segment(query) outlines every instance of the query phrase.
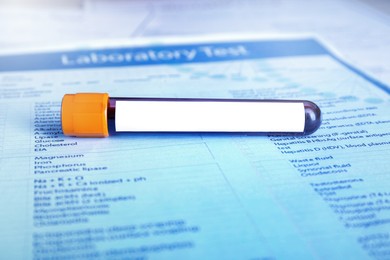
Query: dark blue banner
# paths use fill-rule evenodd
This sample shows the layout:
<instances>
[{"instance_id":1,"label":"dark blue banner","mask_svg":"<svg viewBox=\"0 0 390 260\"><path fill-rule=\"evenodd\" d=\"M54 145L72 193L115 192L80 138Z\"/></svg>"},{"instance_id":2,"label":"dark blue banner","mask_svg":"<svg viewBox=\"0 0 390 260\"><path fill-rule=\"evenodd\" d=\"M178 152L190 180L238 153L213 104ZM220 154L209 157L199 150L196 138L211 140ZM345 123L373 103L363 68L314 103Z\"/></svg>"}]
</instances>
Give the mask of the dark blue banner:
<instances>
[{"instance_id":1,"label":"dark blue banner","mask_svg":"<svg viewBox=\"0 0 390 260\"><path fill-rule=\"evenodd\" d=\"M0 56L0 71L50 70L108 67L174 64L205 62L254 59L291 56L318 55L329 54L327 50L316 41L312 39L304 39L302 40L246 41L242 42L218 43L180 45L158 46L130 48L110 48L90 50L27 54Z\"/></svg>"}]
</instances>

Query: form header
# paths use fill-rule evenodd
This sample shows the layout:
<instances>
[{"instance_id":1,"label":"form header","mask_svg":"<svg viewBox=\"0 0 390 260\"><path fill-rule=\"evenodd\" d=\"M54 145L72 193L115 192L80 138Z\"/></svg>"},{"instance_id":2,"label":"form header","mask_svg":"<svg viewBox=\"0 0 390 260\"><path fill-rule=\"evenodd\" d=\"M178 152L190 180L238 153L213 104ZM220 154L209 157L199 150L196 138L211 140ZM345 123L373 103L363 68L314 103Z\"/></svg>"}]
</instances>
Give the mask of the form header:
<instances>
[{"instance_id":1,"label":"form header","mask_svg":"<svg viewBox=\"0 0 390 260\"><path fill-rule=\"evenodd\" d=\"M15 54L0 56L0 71L50 70L107 67L136 66L149 65L177 64L203 62L211 62L256 59L277 57L311 55L319 55L328 54L326 49L313 39L306 39L292 40L245 41L241 42L237 41L225 43L218 43L161 46L108 48L89 50L65 51L26 54L20 55Z\"/></svg>"}]
</instances>

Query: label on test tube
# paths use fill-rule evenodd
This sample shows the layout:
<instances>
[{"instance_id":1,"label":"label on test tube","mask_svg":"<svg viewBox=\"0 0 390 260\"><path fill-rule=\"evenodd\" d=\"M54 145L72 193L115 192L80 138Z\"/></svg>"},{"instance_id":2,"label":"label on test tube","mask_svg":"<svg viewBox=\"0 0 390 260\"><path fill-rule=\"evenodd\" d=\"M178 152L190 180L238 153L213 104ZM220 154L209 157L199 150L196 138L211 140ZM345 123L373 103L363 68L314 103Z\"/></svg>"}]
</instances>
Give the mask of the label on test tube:
<instances>
[{"instance_id":1,"label":"label on test tube","mask_svg":"<svg viewBox=\"0 0 390 260\"><path fill-rule=\"evenodd\" d=\"M115 124L116 131L121 132L135 131L138 132L173 132L177 131L182 132L303 132L305 124L305 112L303 103L263 102L227 101L116 101Z\"/></svg>"},{"instance_id":2,"label":"label on test tube","mask_svg":"<svg viewBox=\"0 0 390 260\"><path fill-rule=\"evenodd\" d=\"M108 93L79 93L65 95L62 101L61 116L63 131L65 135L85 137L107 137L109 133L122 132L220 132L306 134L310 134L317 130L321 123L321 110L312 102L303 100L297 101L290 100L220 99L161 98L109 98Z\"/></svg>"}]
</instances>

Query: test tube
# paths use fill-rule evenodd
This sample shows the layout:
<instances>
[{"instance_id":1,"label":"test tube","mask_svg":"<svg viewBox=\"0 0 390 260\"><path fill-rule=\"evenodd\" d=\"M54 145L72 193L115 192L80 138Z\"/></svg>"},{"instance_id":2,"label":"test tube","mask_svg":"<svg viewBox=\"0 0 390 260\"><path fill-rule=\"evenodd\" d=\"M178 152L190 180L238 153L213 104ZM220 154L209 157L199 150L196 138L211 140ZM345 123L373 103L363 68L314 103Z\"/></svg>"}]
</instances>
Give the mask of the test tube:
<instances>
[{"instance_id":1,"label":"test tube","mask_svg":"<svg viewBox=\"0 0 390 260\"><path fill-rule=\"evenodd\" d=\"M318 106L312 102L303 100L272 100L250 99L210 99L188 98L165 98L111 97L106 93L77 93L77 94L65 94L62 101L61 116L63 133L68 136L89 137L106 137L114 133L129 132L210 132L292 134L299 134L304 135L313 133L318 129L321 123L321 112Z\"/></svg>"}]
</instances>

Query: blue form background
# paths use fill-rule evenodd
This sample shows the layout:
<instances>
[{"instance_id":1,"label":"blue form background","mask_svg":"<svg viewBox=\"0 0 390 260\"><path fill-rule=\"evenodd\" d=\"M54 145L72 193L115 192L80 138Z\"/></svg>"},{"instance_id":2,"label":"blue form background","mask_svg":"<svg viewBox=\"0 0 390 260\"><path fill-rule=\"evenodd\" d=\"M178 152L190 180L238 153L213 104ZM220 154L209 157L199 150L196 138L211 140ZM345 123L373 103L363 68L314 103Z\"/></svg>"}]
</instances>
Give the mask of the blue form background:
<instances>
[{"instance_id":1,"label":"blue form background","mask_svg":"<svg viewBox=\"0 0 390 260\"><path fill-rule=\"evenodd\" d=\"M158 46L127 48L111 48L76 51L42 53L9 55L0 56L0 72L15 71L54 70L87 68L114 67L152 65L174 64L195 63L256 59L293 56L318 55L329 55L347 68L375 85L389 94L390 94L390 88L384 84L376 80L335 56L314 39L300 39L298 40L269 40L240 41L228 43L214 43L200 44L180 45ZM76 63L64 65L61 58L64 54L70 59L76 59L76 57L87 56L94 52L97 55L105 55L116 54L123 55L126 53L136 53L152 51L157 52L174 50L179 51L195 49L211 46L214 48L233 48L239 45L243 46L251 54L247 56L240 55L236 56L217 56L209 57L203 52L198 51L193 60L188 61L183 57L179 59L138 61L134 60L130 61L113 62L81 64Z\"/></svg>"}]
</instances>

